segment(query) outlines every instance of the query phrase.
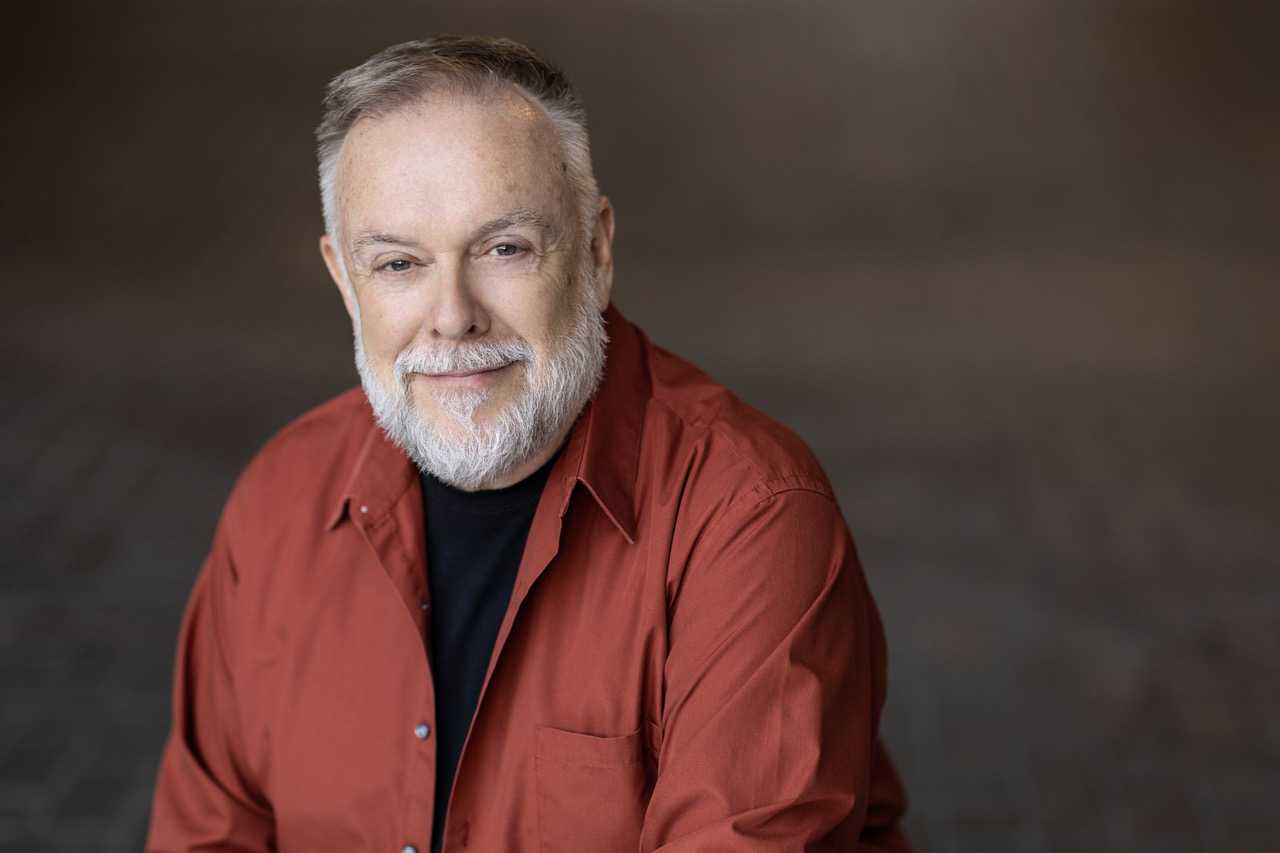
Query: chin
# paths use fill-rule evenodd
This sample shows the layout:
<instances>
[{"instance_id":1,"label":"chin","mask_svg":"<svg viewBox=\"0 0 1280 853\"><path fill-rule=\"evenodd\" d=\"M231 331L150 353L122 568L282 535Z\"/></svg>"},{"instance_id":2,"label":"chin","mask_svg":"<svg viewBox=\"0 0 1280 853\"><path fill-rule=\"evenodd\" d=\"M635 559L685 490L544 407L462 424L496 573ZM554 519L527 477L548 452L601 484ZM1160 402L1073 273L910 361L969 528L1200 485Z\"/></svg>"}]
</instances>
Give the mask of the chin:
<instances>
[{"instance_id":1,"label":"chin","mask_svg":"<svg viewBox=\"0 0 1280 853\"><path fill-rule=\"evenodd\" d=\"M426 434L433 435L438 442L455 447L473 446L477 440L485 443L497 426L506 401L490 397L479 400L462 400L444 401L432 399L427 407L414 406L415 415Z\"/></svg>"}]
</instances>

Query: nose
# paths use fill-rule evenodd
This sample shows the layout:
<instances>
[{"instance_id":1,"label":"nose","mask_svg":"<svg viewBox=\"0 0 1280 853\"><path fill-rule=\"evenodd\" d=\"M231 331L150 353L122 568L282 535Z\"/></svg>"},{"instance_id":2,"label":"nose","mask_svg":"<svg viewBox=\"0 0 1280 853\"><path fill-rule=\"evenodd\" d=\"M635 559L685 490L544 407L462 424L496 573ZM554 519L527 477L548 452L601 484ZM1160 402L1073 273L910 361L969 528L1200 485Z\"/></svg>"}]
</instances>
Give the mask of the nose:
<instances>
[{"instance_id":1,"label":"nose","mask_svg":"<svg viewBox=\"0 0 1280 853\"><path fill-rule=\"evenodd\" d=\"M432 302L428 316L432 339L460 340L481 336L488 331L489 319L482 304L477 300L472 292L460 259L440 259L436 265L436 280L431 284Z\"/></svg>"}]
</instances>

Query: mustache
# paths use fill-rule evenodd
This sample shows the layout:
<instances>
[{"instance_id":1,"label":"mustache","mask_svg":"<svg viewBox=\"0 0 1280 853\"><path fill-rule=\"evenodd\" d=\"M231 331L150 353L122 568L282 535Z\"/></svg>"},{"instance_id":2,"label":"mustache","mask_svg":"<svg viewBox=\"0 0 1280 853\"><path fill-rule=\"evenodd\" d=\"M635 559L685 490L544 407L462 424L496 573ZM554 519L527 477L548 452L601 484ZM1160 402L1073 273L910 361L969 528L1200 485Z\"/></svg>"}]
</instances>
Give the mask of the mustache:
<instances>
[{"instance_id":1,"label":"mustache","mask_svg":"<svg viewBox=\"0 0 1280 853\"><path fill-rule=\"evenodd\" d=\"M394 364L395 377L404 384L412 373L437 374L464 371L476 371L496 369L518 361L532 361L534 357L532 347L522 338L478 343L446 349L426 348L412 348L402 351L397 357Z\"/></svg>"}]
</instances>

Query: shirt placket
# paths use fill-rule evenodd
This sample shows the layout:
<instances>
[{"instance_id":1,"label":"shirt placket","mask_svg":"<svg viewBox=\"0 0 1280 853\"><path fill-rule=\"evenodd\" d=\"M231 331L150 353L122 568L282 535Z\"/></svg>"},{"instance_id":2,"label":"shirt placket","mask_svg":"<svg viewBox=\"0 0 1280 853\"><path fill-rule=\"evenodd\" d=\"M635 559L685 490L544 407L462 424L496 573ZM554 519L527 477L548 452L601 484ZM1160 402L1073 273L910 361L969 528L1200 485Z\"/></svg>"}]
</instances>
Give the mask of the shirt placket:
<instances>
[{"instance_id":1,"label":"shirt placket","mask_svg":"<svg viewBox=\"0 0 1280 853\"><path fill-rule=\"evenodd\" d=\"M464 740L446 809L443 853L467 847L473 841L488 848L500 849L497 845L511 846L513 840L508 838L497 839L483 837L472 824L473 800L472 791L484 790L483 779L472 778L478 769L467 764L468 747L474 737L483 737L481 716L496 668L523 602L535 581L548 567L558 553L562 526L558 510L563 489L572 489L572 484L558 484L558 488L552 489L549 482L550 495L544 495L535 514L510 599L496 638L471 722Z\"/></svg>"},{"instance_id":2,"label":"shirt placket","mask_svg":"<svg viewBox=\"0 0 1280 853\"><path fill-rule=\"evenodd\" d=\"M401 598L418 635L422 665L420 682L406 690L404 734L407 757L402 789L400 853L424 853L429 850L432 828L436 774L435 703L430 668L430 603L425 570L425 554L414 559L404 545L394 511L388 510L377 516L368 504L358 504L355 508L356 523L383 570Z\"/></svg>"}]
</instances>

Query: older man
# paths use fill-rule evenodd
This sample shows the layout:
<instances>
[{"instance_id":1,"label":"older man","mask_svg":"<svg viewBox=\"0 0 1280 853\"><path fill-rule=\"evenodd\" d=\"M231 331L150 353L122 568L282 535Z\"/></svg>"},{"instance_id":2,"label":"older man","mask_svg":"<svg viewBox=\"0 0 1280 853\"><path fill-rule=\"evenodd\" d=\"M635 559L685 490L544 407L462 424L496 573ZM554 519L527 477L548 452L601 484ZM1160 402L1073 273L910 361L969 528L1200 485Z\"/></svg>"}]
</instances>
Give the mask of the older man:
<instances>
[{"instance_id":1,"label":"older man","mask_svg":"<svg viewBox=\"0 0 1280 853\"><path fill-rule=\"evenodd\" d=\"M173 718L157 781L148 850L327 851L902 850L903 791L877 736L886 682L883 629L827 477L801 440L647 337L612 305L614 212L594 182L584 112L565 76L527 48L507 40L438 38L389 48L331 82L318 135L325 232L319 247L353 323L359 387L298 418L263 449L237 480L192 593L179 638Z\"/></svg>"}]
</instances>

